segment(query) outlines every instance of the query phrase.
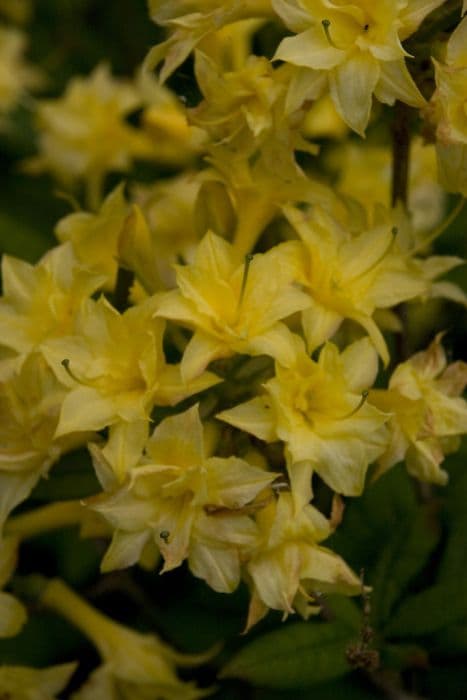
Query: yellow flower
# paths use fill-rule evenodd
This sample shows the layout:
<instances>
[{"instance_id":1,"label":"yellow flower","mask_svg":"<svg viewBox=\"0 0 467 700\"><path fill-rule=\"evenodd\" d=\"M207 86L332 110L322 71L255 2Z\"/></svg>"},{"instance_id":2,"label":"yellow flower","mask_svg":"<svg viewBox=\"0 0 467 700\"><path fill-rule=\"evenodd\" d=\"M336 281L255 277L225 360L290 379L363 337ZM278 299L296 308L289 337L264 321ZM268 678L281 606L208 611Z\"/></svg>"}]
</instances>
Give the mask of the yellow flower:
<instances>
[{"instance_id":1,"label":"yellow flower","mask_svg":"<svg viewBox=\"0 0 467 700\"><path fill-rule=\"evenodd\" d=\"M71 80L61 98L44 100L39 104L37 116L39 132L39 156L29 161L29 169L38 172L49 171L66 184L71 184L83 178L87 185L90 208L97 209L100 203L102 180L109 171L124 171L129 168L134 158L153 156L153 146L146 136L125 121L126 116L141 106L141 96L131 83L113 78L107 65L101 64L87 78L76 77Z\"/></svg>"},{"instance_id":2,"label":"yellow flower","mask_svg":"<svg viewBox=\"0 0 467 700\"><path fill-rule=\"evenodd\" d=\"M239 256L246 255L253 250L258 239L268 224L277 216L281 214L281 208L292 201L332 207L336 205L337 197L331 188L305 174L297 165L294 156L297 132L291 129L285 129L285 134L281 133L279 139L277 133L265 142L253 158L233 158L232 153L227 146L217 145L210 154L209 161L217 173L217 179L224 183L229 196L233 203L237 219L232 243ZM307 150L314 149L307 141Z\"/></svg>"},{"instance_id":3,"label":"yellow flower","mask_svg":"<svg viewBox=\"0 0 467 700\"><path fill-rule=\"evenodd\" d=\"M105 517L115 529L115 536L102 564L104 571L131 565L138 561L145 543L152 540L159 547L165 562L162 572L178 567L186 557L191 571L217 591L230 592L239 584L241 561L245 552L256 543L256 527L249 515L249 505L263 489L269 485L276 475L253 466L238 457L222 458L207 456L203 427L197 410L195 406L184 413L165 419L157 426L145 447L145 455L131 470L122 488L89 501L90 506ZM97 463L98 473L102 471L102 465Z\"/></svg>"},{"instance_id":4,"label":"yellow flower","mask_svg":"<svg viewBox=\"0 0 467 700\"><path fill-rule=\"evenodd\" d=\"M439 176L442 186L451 192L459 192L467 197L467 16L460 23L449 39L446 50L445 62L442 64L435 61L435 78L437 87L432 99L435 120L437 121L437 151Z\"/></svg>"},{"instance_id":5,"label":"yellow flower","mask_svg":"<svg viewBox=\"0 0 467 700\"><path fill-rule=\"evenodd\" d=\"M140 90L145 106L142 116L141 125L154 144L154 159L159 162L177 166L184 166L202 152L206 138L204 132L188 123L187 111L176 94L158 82L154 76L146 70L142 69L138 73L136 86Z\"/></svg>"},{"instance_id":6,"label":"yellow flower","mask_svg":"<svg viewBox=\"0 0 467 700\"><path fill-rule=\"evenodd\" d=\"M401 302L428 293L429 286L420 269L398 245L396 233L389 223L380 225L372 230L353 235L334 218L318 207L308 213L286 205L284 212L301 239L295 250L297 276L310 294L310 308L303 311L303 326L309 350L313 350L334 334L344 318L351 319L361 325L368 332L385 364L389 361L388 351L383 337L372 316L376 309L383 309L394 306Z\"/></svg>"},{"instance_id":7,"label":"yellow flower","mask_svg":"<svg viewBox=\"0 0 467 700\"><path fill-rule=\"evenodd\" d=\"M318 544L332 533L331 523L311 504L296 512L291 495L284 492L276 500L259 512L256 519L260 532L258 547L246 567L252 583L252 597L247 625L247 630L258 621L269 609L282 610L286 616L298 609L305 618L313 612L313 592L336 593L355 596L361 592L361 582L338 555Z\"/></svg>"},{"instance_id":8,"label":"yellow flower","mask_svg":"<svg viewBox=\"0 0 467 700\"><path fill-rule=\"evenodd\" d=\"M20 31L10 27L0 27L0 114L4 114L13 108L26 90L40 86L42 79L41 73L38 69L27 64L24 57L26 42L26 36Z\"/></svg>"},{"instance_id":9,"label":"yellow flower","mask_svg":"<svg viewBox=\"0 0 467 700\"><path fill-rule=\"evenodd\" d=\"M147 419L154 405L172 405L184 398L205 389L220 381L216 376L206 373L193 382L183 382L179 365L170 365L166 363L162 347L164 322L154 318L154 300L150 299L120 314L102 296L98 301L88 300L77 319L75 335L50 341L43 348L45 358L62 383L70 388L63 402L56 437L78 430L98 430L121 421L129 422Z\"/></svg>"},{"instance_id":10,"label":"yellow flower","mask_svg":"<svg viewBox=\"0 0 467 700\"><path fill-rule=\"evenodd\" d=\"M388 435L384 425L389 416L366 403L364 394L374 382L377 372L377 354L368 338L354 342L340 354L334 344L328 343L323 347L317 363L308 356L300 339L296 335L297 341L296 365L286 368L276 364L276 376L264 384L264 394L238 406L218 414L217 418L269 442L280 440L285 443L293 495L298 504L307 504L311 497L311 473L316 472L337 493L354 496L362 492L368 466L382 454L387 445Z\"/></svg>"},{"instance_id":11,"label":"yellow flower","mask_svg":"<svg viewBox=\"0 0 467 700\"><path fill-rule=\"evenodd\" d=\"M43 700L55 700L68 683L77 666L75 663L68 663L43 669L39 669L21 666L0 666L0 696L14 700Z\"/></svg>"},{"instance_id":12,"label":"yellow flower","mask_svg":"<svg viewBox=\"0 0 467 700\"><path fill-rule=\"evenodd\" d=\"M397 99L416 107L422 106L424 101L405 65L406 52L400 43L414 32L428 13L442 4L443 0L380 0L376 3L369 0L353 0L349 3L331 2L324 0L272 0L273 8L296 35L282 39L274 58L296 66L295 75L290 88L292 102L296 102L296 95L301 93L302 101L315 99L328 89L339 114L349 126L363 136L370 117L373 93L381 102L392 104Z\"/></svg>"},{"instance_id":13,"label":"yellow flower","mask_svg":"<svg viewBox=\"0 0 467 700\"><path fill-rule=\"evenodd\" d=\"M212 360L238 353L255 355L266 354L279 359L286 364L290 363L293 349L288 328L279 321L310 304L307 296L292 284L292 280L282 261L283 247L279 246L262 255L256 255L242 264L231 245L209 232L199 244L193 265L177 266L177 281L179 289L169 292L160 299L157 315L179 322L195 330L182 359L182 373L187 378L196 377Z\"/></svg>"},{"instance_id":14,"label":"yellow flower","mask_svg":"<svg viewBox=\"0 0 467 700\"><path fill-rule=\"evenodd\" d=\"M41 355L33 354L26 359L19 372L0 383L0 532L10 511L27 498L39 479L47 474L51 467L63 453L87 442L90 437L89 433L71 433L64 438L55 439L54 434L57 427L61 405L66 394L64 387L59 383Z\"/></svg>"},{"instance_id":15,"label":"yellow flower","mask_svg":"<svg viewBox=\"0 0 467 700\"><path fill-rule=\"evenodd\" d=\"M392 173L390 148L383 146L371 146L361 142L349 141L333 149L328 158L329 167L338 177L337 186L339 191L345 195L357 200L368 212L370 217L375 218L379 204L391 208L391 181ZM434 145L425 143L418 137L411 140L409 164L409 195L407 207L410 213L413 231L429 231L440 223L445 210L446 196L437 181L436 152Z\"/></svg>"},{"instance_id":16,"label":"yellow flower","mask_svg":"<svg viewBox=\"0 0 467 700\"><path fill-rule=\"evenodd\" d=\"M15 636L21 629L27 618L27 614L24 607L13 595L0 591L0 638ZM16 537L0 537L0 589L4 587L14 571L16 566L18 541ZM0 691L3 690L0 680Z\"/></svg>"},{"instance_id":17,"label":"yellow flower","mask_svg":"<svg viewBox=\"0 0 467 700\"><path fill-rule=\"evenodd\" d=\"M124 196L124 186L119 184L107 197L97 213L81 211L70 214L60 220L55 229L56 235L60 242L70 241L76 256L81 263L105 278L105 287L110 290L114 288L118 264L117 258L119 237L123 227L129 209Z\"/></svg>"},{"instance_id":18,"label":"yellow flower","mask_svg":"<svg viewBox=\"0 0 467 700\"><path fill-rule=\"evenodd\" d=\"M273 127L273 106L283 92L284 86L276 79L277 73L266 58L255 56L249 56L244 65L239 70L226 72L204 53L197 51L195 55L195 73L198 85L205 99L194 109L190 111L190 119L196 124L206 130L213 142L228 143L233 150L255 148L261 140Z\"/></svg>"},{"instance_id":19,"label":"yellow flower","mask_svg":"<svg viewBox=\"0 0 467 700\"><path fill-rule=\"evenodd\" d=\"M467 405L461 396L467 382L467 363L459 362L448 365L441 343L441 335L438 335L426 351L418 353L397 367L392 376L387 390L373 390L370 395L370 401L379 408L393 414L389 424L391 440L387 449L379 460L380 474L405 458L409 473L423 481L445 484L449 475L440 467L445 454L458 448L458 436L467 432Z\"/></svg>"},{"instance_id":20,"label":"yellow flower","mask_svg":"<svg viewBox=\"0 0 467 700\"><path fill-rule=\"evenodd\" d=\"M98 289L104 281L102 277L92 273L80 264L74 254L71 244L64 244L49 251L36 265L8 256L3 256L2 263L3 295L0 301L0 343L16 353L20 364L28 353L41 349L44 342L51 338L68 335L73 332L76 315L86 299Z\"/></svg>"},{"instance_id":21,"label":"yellow flower","mask_svg":"<svg viewBox=\"0 0 467 700\"><path fill-rule=\"evenodd\" d=\"M163 700L194 700L206 694L198 689L192 684L183 682L176 677L175 664L195 665L204 659L205 654L191 657L179 654L152 634L142 634L115 622L94 608L76 594L63 582L58 579L53 579L46 586L41 596L41 602L62 615L84 633L96 647L104 663L91 677L88 683L77 694L72 696L76 700L94 699L111 700L116 697L128 700L136 699L159 698Z\"/></svg>"},{"instance_id":22,"label":"yellow flower","mask_svg":"<svg viewBox=\"0 0 467 700\"><path fill-rule=\"evenodd\" d=\"M271 0L251 0L247 3L237 3L233 4L228 0L204 0L201 12L199 2L193 0L151 0L149 6L151 18L157 23L167 27L171 32L168 39L152 48L146 59L147 67L154 68L164 61L160 74L160 79L163 83L188 56L198 44L220 30L225 26L250 18L270 17L272 13Z\"/></svg>"}]
</instances>

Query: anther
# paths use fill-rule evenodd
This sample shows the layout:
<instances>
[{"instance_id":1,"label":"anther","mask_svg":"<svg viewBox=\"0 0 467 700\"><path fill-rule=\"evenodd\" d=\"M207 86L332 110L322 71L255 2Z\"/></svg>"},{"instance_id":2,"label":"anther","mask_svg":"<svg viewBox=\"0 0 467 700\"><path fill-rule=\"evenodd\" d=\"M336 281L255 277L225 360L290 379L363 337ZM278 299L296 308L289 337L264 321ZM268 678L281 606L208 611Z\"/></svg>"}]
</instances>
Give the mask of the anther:
<instances>
[{"instance_id":1,"label":"anther","mask_svg":"<svg viewBox=\"0 0 467 700\"><path fill-rule=\"evenodd\" d=\"M322 22L321 21L324 31L324 32L329 43L332 47L337 48L333 41L331 36L330 33L330 27L331 23L329 19L323 19Z\"/></svg>"}]
</instances>

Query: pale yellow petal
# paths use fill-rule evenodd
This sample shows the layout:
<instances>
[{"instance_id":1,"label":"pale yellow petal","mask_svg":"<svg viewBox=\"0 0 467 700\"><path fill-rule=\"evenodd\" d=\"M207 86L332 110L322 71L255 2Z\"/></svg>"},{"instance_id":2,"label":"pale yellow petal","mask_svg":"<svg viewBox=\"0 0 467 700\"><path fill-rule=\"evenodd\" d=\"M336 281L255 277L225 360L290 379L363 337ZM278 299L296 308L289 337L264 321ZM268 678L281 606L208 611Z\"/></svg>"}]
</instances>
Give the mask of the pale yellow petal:
<instances>
[{"instance_id":1,"label":"pale yellow petal","mask_svg":"<svg viewBox=\"0 0 467 700\"><path fill-rule=\"evenodd\" d=\"M268 402L264 398L258 397L231 409L222 412L216 415L216 418L247 432L251 433L260 439L270 442L276 440L275 421L272 410Z\"/></svg>"},{"instance_id":2,"label":"pale yellow petal","mask_svg":"<svg viewBox=\"0 0 467 700\"><path fill-rule=\"evenodd\" d=\"M230 356L234 351L225 343L212 336L208 335L200 330L196 330L186 347L181 363L181 375L186 382L191 381L200 375L213 360Z\"/></svg>"},{"instance_id":3,"label":"pale yellow petal","mask_svg":"<svg viewBox=\"0 0 467 700\"><path fill-rule=\"evenodd\" d=\"M372 96L379 79L381 70L380 65L373 56L367 53L360 52L349 58L330 73L330 93L339 114L350 127L363 137L369 120L372 106Z\"/></svg>"},{"instance_id":4,"label":"pale yellow petal","mask_svg":"<svg viewBox=\"0 0 467 700\"><path fill-rule=\"evenodd\" d=\"M425 100L418 89L408 70L404 60L398 61L382 62L380 65L381 72L375 90L375 95L378 100L386 104L393 105L395 100L399 100L411 106L420 108L425 105Z\"/></svg>"},{"instance_id":5,"label":"pale yellow petal","mask_svg":"<svg viewBox=\"0 0 467 700\"><path fill-rule=\"evenodd\" d=\"M320 26L314 26L295 36L283 38L272 60L281 60L291 64L317 70L329 70L342 63L346 56L345 52L332 46L329 42L325 34L324 29Z\"/></svg>"},{"instance_id":6,"label":"pale yellow petal","mask_svg":"<svg viewBox=\"0 0 467 700\"><path fill-rule=\"evenodd\" d=\"M107 573L111 571L127 568L137 563L139 560L145 545L150 537L150 530L145 530L138 532L126 532L119 530L115 530L111 543L105 554L100 567L102 573Z\"/></svg>"},{"instance_id":7,"label":"pale yellow petal","mask_svg":"<svg viewBox=\"0 0 467 700\"><path fill-rule=\"evenodd\" d=\"M24 607L13 595L0 591L0 638L5 637L12 637L17 635L26 621L27 617L26 609Z\"/></svg>"},{"instance_id":8,"label":"pale yellow petal","mask_svg":"<svg viewBox=\"0 0 467 700\"><path fill-rule=\"evenodd\" d=\"M184 467L196 466L204 462L205 457L204 452L203 427L199 415L198 404L186 411L164 419L155 429L147 445L147 453L156 464L173 465Z\"/></svg>"},{"instance_id":9,"label":"pale yellow petal","mask_svg":"<svg viewBox=\"0 0 467 700\"><path fill-rule=\"evenodd\" d=\"M236 589L240 581L240 565L238 553L234 547L222 547L216 546L212 543L205 544L196 540L191 547L188 561L190 570L195 576L204 580L214 590L220 593L231 593Z\"/></svg>"}]
</instances>

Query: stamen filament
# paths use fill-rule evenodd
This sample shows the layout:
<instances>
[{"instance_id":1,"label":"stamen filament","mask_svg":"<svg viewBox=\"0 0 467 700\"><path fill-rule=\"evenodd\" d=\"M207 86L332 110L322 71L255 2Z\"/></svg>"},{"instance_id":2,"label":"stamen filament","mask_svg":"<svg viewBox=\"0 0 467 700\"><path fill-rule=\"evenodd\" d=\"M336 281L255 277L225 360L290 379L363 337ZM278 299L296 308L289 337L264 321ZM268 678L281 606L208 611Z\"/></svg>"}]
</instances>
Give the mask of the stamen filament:
<instances>
[{"instance_id":1,"label":"stamen filament","mask_svg":"<svg viewBox=\"0 0 467 700\"><path fill-rule=\"evenodd\" d=\"M368 397L369 393L369 391L365 390L367 391L362 392L361 398L358 405L351 411L347 414L341 417L341 419L347 419L352 417L353 416L362 408L366 401Z\"/></svg>"},{"instance_id":2,"label":"stamen filament","mask_svg":"<svg viewBox=\"0 0 467 700\"><path fill-rule=\"evenodd\" d=\"M329 19L323 19L322 22L321 21L324 31L324 32L329 43L332 47L337 48L337 47L333 41L331 36L330 33L330 27L331 23Z\"/></svg>"},{"instance_id":3,"label":"stamen filament","mask_svg":"<svg viewBox=\"0 0 467 700\"><path fill-rule=\"evenodd\" d=\"M84 381L78 378L75 374L71 369L70 364L70 360L66 358L61 361L61 365L63 366L67 373L73 380L82 385L86 385Z\"/></svg>"},{"instance_id":4,"label":"stamen filament","mask_svg":"<svg viewBox=\"0 0 467 700\"><path fill-rule=\"evenodd\" d=\"M249 254L245 256L243 276L242 281L239 299L237 309L238 310L240 309L242 304L246 288L249 273L250 265L253 259L253 254Z\"/></svg>"}]
</instances>

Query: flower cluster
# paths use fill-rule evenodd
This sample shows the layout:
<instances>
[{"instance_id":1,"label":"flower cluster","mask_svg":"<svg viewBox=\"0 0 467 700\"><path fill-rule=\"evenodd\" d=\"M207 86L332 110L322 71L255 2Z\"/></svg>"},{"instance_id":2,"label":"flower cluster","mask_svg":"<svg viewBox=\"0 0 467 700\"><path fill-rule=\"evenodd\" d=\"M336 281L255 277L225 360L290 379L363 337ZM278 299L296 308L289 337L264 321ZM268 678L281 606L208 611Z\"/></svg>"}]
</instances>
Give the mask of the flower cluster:
<instances>
[{"instance_id":1,"label":"flower cluster","mask_svg":"<svg viewBox=\"0 0 467 700\"><path fill-rule=\"evenodd\" d=\"M101 489L69 514L72 519L98 517L110 542L100 567L104 573L145 563L165 574L186 562L191 573L219 593L231 593L243 582L251 592L247 629L271 610L308 616L319 611L320 593L360 594L362 581L325 542L340 523L314 497L321 488L334 500L361 495L367 482L404 460L412 477L439 485L448 481L442 462L467 430L467 407L461 396L467 381L467 364L447 361L439 333L427 349L408 356L396 348L407 331L400 305L419 307L435 296L467 306L467 295L449 279L439 279L463 262L459 257L434 255L429 248L443 229L447 190L467 194L467 17L459 23L435 65L436 89L428 107L408 67L412 59L403 43L443 1L258 0L246 3L150 0L151 17L167 30L167 38L152 50L136 78L114 78L103 62L87 77L73 77L61 97L37 100L38 154L25 163L29 172L48 172L78 198L85 192L85 205L56 223L57 245L33 264L5 255L2 262L3 292L0 301L0 584L6 584L13 569L22 515L12 514L67 451L87 447ZM56 579L43 587L41 601L73 622L95 645L103 662L73 698L198 698L206 693L176 677L175 665L203 660L185 660L156 637L138 634L97 612ZM381 109L372 99L391 107L396 100L423 112L436 126L436 146L412 140L408 198L391 207L389 150L380 144L363 146L360 141ZM21 39L0 28L0 112L8 109L32 77L19 58ZM63 666L41 671L0 668L0 693L26 693L30 684L44 688L44 698L60 692L75 667ZM177 173L149 183L107 188L109 173L128 171L138 159L171 165ZM340 137L321 149L309 140L312 111L330 96ZM184 104L162 83L192 54L199 99L196 106ZM25 611L13 594L1 592L0 635L16 634L24 621ZM274 24L278 40L271 58L253 53L253 42L267 22ZM161 84L147 71L159 67Z\"/></svg>"}]
</instances>

